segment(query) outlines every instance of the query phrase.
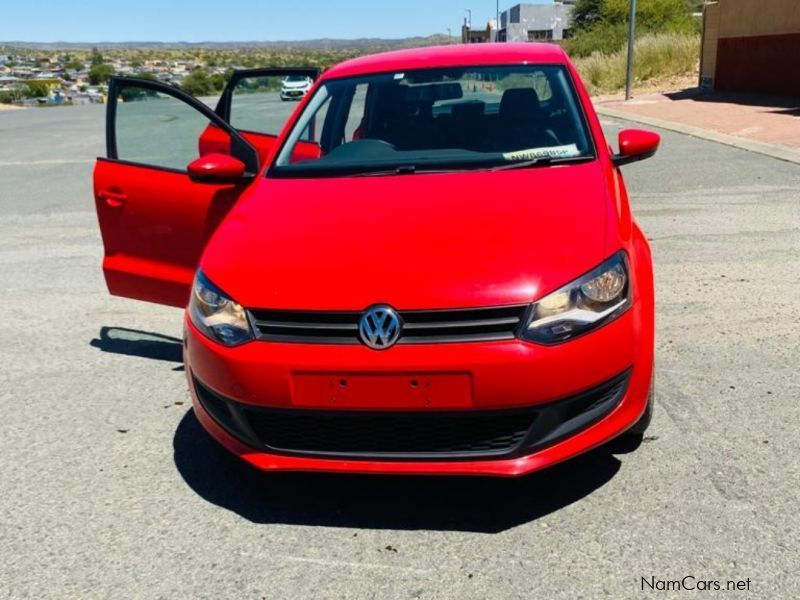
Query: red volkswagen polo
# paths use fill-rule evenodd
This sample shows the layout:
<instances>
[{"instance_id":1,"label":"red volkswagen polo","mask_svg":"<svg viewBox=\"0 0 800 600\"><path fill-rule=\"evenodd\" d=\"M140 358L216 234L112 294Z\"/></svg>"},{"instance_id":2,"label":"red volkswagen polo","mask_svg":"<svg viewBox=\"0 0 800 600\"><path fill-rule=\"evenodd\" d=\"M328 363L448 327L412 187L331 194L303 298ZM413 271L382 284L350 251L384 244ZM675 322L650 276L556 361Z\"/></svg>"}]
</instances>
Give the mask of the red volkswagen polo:
<instances>
[{"instance_id":1,"label":"red volkswagen polo","mask_svg":"<svg viewBox=\"0 0 800 600\"><path fill-rule=\"evenodd\" d=\"M97 211L105 248L103 267L111 294L186 308L184 353L187 377L198 421L226 448L260 469L377 473L521 475L578 455L621 434L641 436L651 417L654 343L654 303L651 252L632 215L619 166L652 155L660 142L656 133L622 130L617 154L611 153L580 77L560 47L543 44L491 44L414 49L349 60L326 71L265 69L235 72L215 109L169 85L122 77L111 82L107 115L107 157L97 160L94 178ZM316 80L300 106L280 102L281 82L292 75Z\"/></svg>"}]
</instances>

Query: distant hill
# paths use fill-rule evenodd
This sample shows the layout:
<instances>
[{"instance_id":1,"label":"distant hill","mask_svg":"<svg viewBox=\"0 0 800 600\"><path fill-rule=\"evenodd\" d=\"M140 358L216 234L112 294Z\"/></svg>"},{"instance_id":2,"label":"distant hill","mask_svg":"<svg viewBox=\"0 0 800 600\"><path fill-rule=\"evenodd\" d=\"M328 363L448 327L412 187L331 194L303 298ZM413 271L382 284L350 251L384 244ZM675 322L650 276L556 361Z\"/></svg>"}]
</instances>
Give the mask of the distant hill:
<instances>
[{"instance_id":1,"label":"distant hill","mask_svg":"<svg viewBox=\"0 0 800 600\"><path fill-rule=\"evenodd\" d=\"M36 50L89 50L95 47L102 50L153 50L208 49L225 50L254 49L340 51L352 49L362 50L373 49L396 49L452 43L454 39L442 34L394 39L373 38L341 39L326 38L308 40L286 41L207 42L91 42L32 42L16 41L0 42L0 46L6 46Z\"/></svg>"}]
</instances>

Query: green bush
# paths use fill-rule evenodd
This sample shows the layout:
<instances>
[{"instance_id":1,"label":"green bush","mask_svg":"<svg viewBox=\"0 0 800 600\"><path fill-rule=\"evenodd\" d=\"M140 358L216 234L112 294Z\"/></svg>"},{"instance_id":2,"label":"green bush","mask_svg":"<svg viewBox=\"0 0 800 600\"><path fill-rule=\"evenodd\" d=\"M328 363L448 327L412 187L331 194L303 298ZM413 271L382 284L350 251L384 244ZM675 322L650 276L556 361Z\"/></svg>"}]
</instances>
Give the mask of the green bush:
<instances>
[{"instance_id":1,"label":"green bush","mask_svg":"<svg viewBox=\"0 0 800 600\"><path fill-rule=\"evenodd\" d=\"M573 21L575 32L573 38L565 42L565 48L572 57L586 57L594 52L613 53L626 45L630 0L579 0L575 7ZM700 25L692 16L695 0L637 0L636 38L652 33L697 33Z\"/></svg>"},{"instance_id":2,"label":"green bush","mask_svg":"<svg viewBox=\"0 0 800 600\"><path fill-rule=\"evenodd\" d=\"M36 81L26 82L23 92L23 96L30 98L43 98L49 96L49 86L47 83Z\"/></svg>"},{"instance_id":3,"label":"green bush","mask_svg":"<svg viewBox=\"0 0 800 600\"><path fill-rule=\"evenodd\" d=\"M98 64L92 66L89 71L88 76L90 84L95 85L105 84L111 76L112 77L115 73L113 66L108 64Z\"/></svg>"},{"instance_id":4,"label":"green bush","mask_svg":"<svg viewBox=\"0 0 800 600\"><path fill-rule=\"evenodd\" d=\"M683 75L694 72L697 68L699 59L700 35L683 33L648 34L635 41L634 79L636 84L655 78ZM577 58L574 62L591 94L617 91L625 86L627 46L612 53L594 52L589 57Z\"/></svg>"},{"instance_id":5,"label":"green bush","mask_svg":"<svg viewBox=\"0 0 800 600\"><path fill-rule=\"evenodd\" d=\"M600 23L581 31L565 43L565 49L571 57L585 57L590 55L594 52L601 52L607 54L613 53L626 44L627 38L627 24L608 24Z\"/></svg>"},{"instance_id":6,"label":"green bush","mask_svg":"<svg viewBox=\"0 0 800 600\"><path fill-rule=\"evenodd\" d=\"M224 85L224 78L220 75L211 75L204 69L196 69L181 82L180 86L184 91L195 96L206 96L213 95L219 92Z\"/></svg>"}]
</instances>

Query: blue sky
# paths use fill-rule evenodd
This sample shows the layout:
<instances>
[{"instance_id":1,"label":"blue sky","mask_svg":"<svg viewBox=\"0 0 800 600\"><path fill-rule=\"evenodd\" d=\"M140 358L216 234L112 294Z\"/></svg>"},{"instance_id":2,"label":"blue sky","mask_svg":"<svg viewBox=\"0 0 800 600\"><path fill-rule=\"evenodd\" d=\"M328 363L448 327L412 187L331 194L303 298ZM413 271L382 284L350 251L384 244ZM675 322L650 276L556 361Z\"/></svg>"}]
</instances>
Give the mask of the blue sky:
<instances>
[{"instance_id":1,"label":"blue sky","mask_svg":"<svg viewBox=\"0 0 800 600\"><path fill-rule=\"evenodd\" d=\"M472 9L473 24L482 25L495 14L495 0L188 0L4 0L0 18L0 41L78 42L109 41L190 41L300 40L327 37L341 38L374 37L393 38L447 32L448 26L456 36L468 8ZM500 2L501 11L513 2Z\"/></svg>"}]
</instances>

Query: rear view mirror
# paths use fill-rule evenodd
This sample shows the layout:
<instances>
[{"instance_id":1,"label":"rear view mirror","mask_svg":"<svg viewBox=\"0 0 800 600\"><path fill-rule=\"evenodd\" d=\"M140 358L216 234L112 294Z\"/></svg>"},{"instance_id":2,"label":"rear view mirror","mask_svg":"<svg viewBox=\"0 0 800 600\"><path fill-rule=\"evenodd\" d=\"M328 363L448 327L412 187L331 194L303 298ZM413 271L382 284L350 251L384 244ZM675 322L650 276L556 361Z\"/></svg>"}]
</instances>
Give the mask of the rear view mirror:
<instances>
[{"instance_id":1,"label":"rear view mirror","mask_svg":"<svg viewBox=\"0 0 800 600\"><path fill-rule=\"evenodd\" d=\"M189 164L187 168L188 174L192 181L204 183L234 183L241 182L245 177L245 164L231 155L218 153L212 153L200 157Z\"/></svg>"},{"instance_id":2,"label":"rear view mirror","mask_svg":"<svg viewBox=\"0 0 800 600\"><path fill-rule=\"evenodd\" d=\"M660 136L656 133L651 131L636 129L626 129L619 132L618 140L619 144L619 153L612 156L612 160L616 166L621 166L629 163L648 158L654 155L658 148L660 143Z\"/></svg>"},{"instance_id":3,"label":"rear view mirror","mask_svg":"<svg viewBox=\"0 0 800 600\"><path fill-rule=\"evenodd\" d=\"M459 99L463 97L463 90L460 83L452 82L446 82L444 83L436 83L408 86L406 93L406 101L414 103L421 102L433 102Z\"/></svg>"}]
</instances>

